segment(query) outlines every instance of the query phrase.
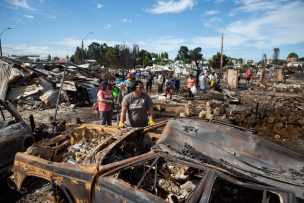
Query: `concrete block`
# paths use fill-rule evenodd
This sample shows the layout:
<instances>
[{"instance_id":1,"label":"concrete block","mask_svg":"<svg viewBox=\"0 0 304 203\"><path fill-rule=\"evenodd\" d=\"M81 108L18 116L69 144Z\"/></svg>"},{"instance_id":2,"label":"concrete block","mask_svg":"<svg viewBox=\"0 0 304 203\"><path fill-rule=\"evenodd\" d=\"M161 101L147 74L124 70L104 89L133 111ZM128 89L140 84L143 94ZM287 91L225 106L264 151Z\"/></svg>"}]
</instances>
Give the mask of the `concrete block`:
<instances>
[{"instance_id":1,"label":"concrete block","mask_svg":"<svg viewBox=\"0 0 304 203\"><path fill-rule=\"evenodd\" d=\"M201 118L205 118L206 116L207 111L203 110L201 111L200 112L198 117Z\"/></svg>"},{"instance_id":2,"label":"concrete block","mask_svg":"<svg viewBox=\"0 0 304 203\"><path fill-rule=\"evenodd\" d=\"M217 108L215 108L213 112L214 116L219 116L220 112L220 110L217 106Z\"/></svg>"}]
</instances>

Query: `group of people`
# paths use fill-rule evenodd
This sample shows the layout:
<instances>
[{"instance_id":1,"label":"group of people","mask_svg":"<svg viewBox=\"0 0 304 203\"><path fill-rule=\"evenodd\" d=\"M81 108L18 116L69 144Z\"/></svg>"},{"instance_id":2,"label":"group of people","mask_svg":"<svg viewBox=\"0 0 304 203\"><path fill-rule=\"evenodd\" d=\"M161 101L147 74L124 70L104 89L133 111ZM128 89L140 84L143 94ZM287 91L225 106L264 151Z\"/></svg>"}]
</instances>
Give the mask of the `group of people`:
<instances>
[{"instance_id":1,"label":"group of people","mask_svg":"<svg viewBox=\"0 0 304 203\"><path fill-rule=\"evenodd\" d=\"M121 115L120 113L118 128L131 127L144 127L148 125L154 125L153 112L153 103L149 95L143 92L144 86L143 82L140 80L135 80L133 74L129 73L126 80L122 79L124 78L117 77L116 84L111 84L105 81L101 82L99 89L97 93L97 109L100 115L101 121L103 125L112 125L112 119L113 109L116 107L121 109ZM151 87L153 82L148 80L146 88L151 91Z\"/></svg>"},{"instance_id":2,"label":"group of people","mask_svg":"<svg viewBox=\"0 0 304 203\"><path fill-rule=\"evenodd\" d=\"M209 85L210 89L217 89L219 85L220 81L220 79L217 73L214 71L209 72L207 69L203 69L200 73L198 78L199 82L199 86L202 93L203 94L205 94ZM187 82L187 86L189 94L189 98L194 100L194 96L197 92L196 85L196 77L192 74L191 73Z\"/></svg>"},{"instance_id":3,"label":"group of people","mask_svg":"<svg viewBox=\"0 0 304 203\"><path fill-rule=\"evenodd\" d=\"M119 75L116 76L116 81L113 85L106 81L101 82L97 95L97 108L103 125L112 125L112 116L114 108L121 109L120 116L116 118L119 120L118 125L119 128L128 127L142 127L154 124L153 113L153 103L150 97L147 93L151 91L154 83L154 76L150 71L146 78L146 87L141 80L141 73L139 72L134 73L136 74L128 73L126 79L125 79ZM178 93L180 88L180 80L169 73L167 74L161 73L157 76L156 81L158 84L158 93L165 93L166 98L172 99L172 96L174 92ZM207 85L208 83L211 88L216 88L219 82L219 76L214 72L209 73L205 68L199 75L199 85L203 94L206 93ZM189 98L192 99L197 92L196 87L196 78L192 73L187 81L187 86L189 93ZM143 91L145 87L147 94Z\"/></svg>"},{"instance_id":4,"label":"group of people","mask_svg":"<svg viewBox=\"0 0 304 203\"><path fill-rule=\"evenodd\" d=\"M180 81L178 77L173 78L172 74L168 74L160 73L157 78L158 86L158 93L161 94L163 93L163 90L165 90L165 97L171 99L174 92L178 93L180 88Z\"/></svg>"}]
</instances>

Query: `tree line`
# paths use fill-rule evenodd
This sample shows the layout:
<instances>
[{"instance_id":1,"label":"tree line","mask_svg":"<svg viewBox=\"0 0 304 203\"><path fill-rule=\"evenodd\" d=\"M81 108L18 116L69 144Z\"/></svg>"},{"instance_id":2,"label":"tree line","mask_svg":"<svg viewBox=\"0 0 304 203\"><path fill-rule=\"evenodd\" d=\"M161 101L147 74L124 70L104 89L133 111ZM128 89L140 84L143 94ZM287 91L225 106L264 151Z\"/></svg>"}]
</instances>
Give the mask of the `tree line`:
<instances>
[{"instance_id":1,"label":"tree line","mask_svg":"<svg viewBox=\"0 0 304 203\"><path fill-rule=\"evenodd\" d=\"M135 44L132 48L129 47L124 44L119 44L112 47L107 45L106 43L101 44L94 42L89 45L87 49L82 49L79 47L76 48L75 54L71 56L70 60L76 64L82 64L88 59L92 60L96 60L96 63L107 66L107 67L115 69L122 68L133 68L139 66L148 66L153 64L153 62L164 63L170 62L168 52L163 52L160 54L154 53L150 53L149 51L139 48L139 46Z\"/></svg>"},{"instance_id":2,"label":"tree line","mask_svg":"<svg viewBox=\"0 0 304 203\"><path fill-rule=\"evenodd\" d=\"M150 52L146 50L142 49L136 44L131 48L124 44L118 44L113 46L108 46L106 43L100 44L96 42L92 42L88 47L89 48L84 49L77 47L74 54L69 59L76 64L83 64L87 60L95 60L97 64L100 64L113 69L126 68L126 69L150 66L155 63L164 65L173 62L169 58L168 52L156 53ZM177 61L177 60L181 61L185 64L188 64L194 62L198 71L201 65L198 63L204 62L204 59L201 47L197 47L192 50L185 46L181 46L174 60ZM210 58L207 62L208 66L216 69L220 68L220 62L221 54L218 52ZM233 65L233 61L237 61L242 65L244 60L241 58L233 58L223 55L223 67L227 65ZM276 65L279 60L280 48L274 48L272 57ZM298 58L298 55L293 52L288 55L288 57L296 57L299 61L303 61L303 58ZM47 60L51 60L51 56L49 55ZM54 59L58 58L59 57L55 57ZM69 58L67 55L67 59Z\"/></svg>"}]
</instances>

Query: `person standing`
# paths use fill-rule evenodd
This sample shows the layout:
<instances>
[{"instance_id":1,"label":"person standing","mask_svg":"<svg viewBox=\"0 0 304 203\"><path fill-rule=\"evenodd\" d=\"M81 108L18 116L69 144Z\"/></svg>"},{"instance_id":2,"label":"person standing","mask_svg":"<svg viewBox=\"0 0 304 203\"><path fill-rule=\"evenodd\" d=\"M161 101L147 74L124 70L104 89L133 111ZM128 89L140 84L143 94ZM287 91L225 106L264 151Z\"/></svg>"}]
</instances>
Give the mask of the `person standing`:
<instances>
[{"instance_id":1,"label":"person standing","mask_svg":"<svg viewBox=\"0 0 304 203\"><path fill-rule=\"evenodd\" d=\"M178 94L179 93L180 85L180 81L179 77L177 77L174 79L175 89L176 93Z\"/></svg>"},{"instance_id":2,"label":"person standing","mask_svg":"<svg viewBox=\"0 0 304 203\"><path fill-rule=\"evenodd\" d=\"M252 75L252 73L249 67L248 68L245 73L246 79L246 83L249 87L249 83L251 79Z\"/></svg>"},{"instance_id":3,"label":"person standing","mask_svg":"<svg viewBox=\"0 0 304 203\"><path fill-rule=\"evenodd\" d=\"M143 92L144 84L140 81L136 81L134 85L133 91L124 97L122 103L122 109L119 123L118 128L121 129L126 126L129 127L144 127L148 125L154 125L153 112L153 105L154 105L149 95Z\"/></svg>"},{"instance_id":4,"label":"person standing","mask_svg":"<svg viewBox=\"0 0 304 203\"><path fill-rule=\"evenodd\" d=\"M169 94L169 98L171 101L173 93L175 88L175 86L172 75L170 76L168 76L165 81L165 95L166 99L168 94Z\"/></svg>"},{"instance_id":5,"label":"person standing","mask_svg":"<svg viewBox=\"0 0 304 203\"><path fill-rule=\"evenodd\" d=\"M204 72L202 72L199 77L200 86L201 92L202 90L202 94L203 96L206 92L206 75L205 77Z\"/></svg>"},{"instance_id":6,"label":"person standing","mask_svg":"<svg viewBox=\"0 0 304 203\"><path fill-rule=\"evenodd\" d=\"M191 74L189 77L187 84L187 86L189 93L189 98L192 99L194 98L194 94L192 93L191 88L195 85L196 81L194 76Z\"/></svg>"},{"instance_id":7,"label":"person standing","mask_svg":"<svg viewBox=\"0 0 304 203\"><path fill-rule=\"evenodd\" d=\"M157 76L158 88L158 93L162 93L163 91L163 86L165 82L165 78L163 74L164 73L159 73L158 78Z\"/></svg>"},{"instance_id":8,"label":"person standing","mask_svg":"<svg viewBox=\"0 0 304 203\"><path fill-rule=\"evenodd\" d=\"M112 114L113 108L112 110L113 100L113 95L107 82L103 81L100 86L100 88L97 94L97 97L98 107L102 123L102 125L112 125Z\"/></svg>"},{"instance_id":9,"label":"person standing","mask_svg":"<svg viewBox=\"0 0 304 203\"><path fill-rule=\"evenodd\" d=\"M140 80L141 76L141 71L139 70L137 70L135 74L135 80Z\"/></svg>"},{"instance_id":10,"label":"person standing","mask_svg":"<svg viewBox=\"0 0 304 203\"><path fill-rule=\"evenodd\" d=\"M124 81L124 86L127 90L127 91L129 94L132 90L133 86L135 82L133 78L133 77L132 73L128 73L127 78L128 79Z\"/></svg>"},{"instance_id":11,"label":"person standing","mask_svg":"<svg viewBox=\"0 0 304 203\"><path fill-rule=\"evenodd\" d=\"M154 83L154 79L153 76L151 72L149 72L147 78L146 91L148 94L149 90L151 92L153 81Z\"/></svg>"},{"instance_id":12,"label":"person standing","mask_svg":"<svg viewBox=\"0 0 304 203\"><path fill-rule=\"evenodd\" d=\"M212 72L209 76L210 85L209 83L210 86L210 89L214 89L216 81L215 82L214 72Z\"/></svg>"}]
</instances>

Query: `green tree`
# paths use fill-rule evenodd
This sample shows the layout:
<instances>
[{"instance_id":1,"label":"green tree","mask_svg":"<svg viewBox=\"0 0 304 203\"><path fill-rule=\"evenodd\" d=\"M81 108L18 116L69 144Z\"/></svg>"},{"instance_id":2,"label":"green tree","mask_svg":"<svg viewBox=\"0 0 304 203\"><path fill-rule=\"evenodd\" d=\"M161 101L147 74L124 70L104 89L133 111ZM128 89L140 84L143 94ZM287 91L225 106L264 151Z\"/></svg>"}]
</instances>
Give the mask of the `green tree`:
<instances>
[{"instance_id":1,"label":"green tree","mask_svg":"<svg viewBox=\"0 0 304 203\"><path fill-rule=\"evenodd\" d=\"M166 52L162 52L160 56L162 59L168 59L168 53Z\"/></svg>"},{"instance_id":2,"label":"green tree","mask_svg":"<svg viewBox=\"0 0 304 203\"><path fill-rule=\"evenodd\" d=\"M83 56L82 51L82 49L78 47L77 46L74 56L74 63L79 64L81 64L83 59L82 58L82 54Z\"/></svg>"},{"instance_id":3,"label":"green tree","mask_svg":"<svg viewBox=\"0 0 304 203\"><path fill-rule=\"evenodd\" d=\"M151 52L145 51L144 54L144 67L147 66L148 66L152 65L153 61L152 63L152 57L150 53Z\"/></svg>"},{"instance_id":4,"label":"green tree","mask_svg":"<svg viewBox=\"0 0 304 203\"><path fill-rule=\"evenodd\" d=\"M151 53L151 57L157 59L155 58L160 58L158 54L156 53Z\"/></svg>"},{"instance_id":5,"label":"green tree","mask_svg":"<svg viewBox=\"0 0 304 203\"><path fill-rule=\"evenodd\" d=\"M88 46L88 50L87 54L89 59L93 59L100 63L101 62L100 60L101 56L100 58L101 50L100 52L101 47L100 44L96 43L97 42L93 42Z\"/></svg>"},{"instance_id":6,"label":"green tree","mask_svg":"<svg viewBox=\"0 0 304 203\"><path fill-rule=\"evenodd\" d=\"M304 61L304 57L300 57L302 58L298 58L298 61Z\"/></svg>"},{"instance_id":7,"label":"green tree","mask_svg":"<svg viewBox=\"0 0 304 203\"><path fill-rule=\"evenodd\" d=\"M52 60L52 58L50 54L49 53L47 60L48 62Z\"/></svg>"},{"instance_id":8,"label":"green tree","mask_svg":"<svg viewBox=\"0 0 304 203\"><path fill-rule=\"evenodd\" d=\"M100 57L98 61L102 64L105 65L107 64L106 54L109 48L107 44L105 43L101 44L100 45Z\"/></svg>"},{"instance_id":9,"label":"green tree","mask_svg":"<svg viewBox=\"0 0 304 203\"><path fill-rule=\"evenodd\" d=\"M214 54L212 58L208 60L209 66L215 69L219 69L220 67L221 56L220 52L216 52L218 53L215 55ZM225 55L223 55L223 67L227 65L228 61L229 61L227 56Z\"/></svg>"},{"instance_id":10,"label":"green tree","mask_svg":"<svg viewBox=\"0 0 304 203\"><path fill-rule=\"evenodd\" d=\"M181 60L185 63L190 63L191 59L190 61L190 56L188 47L186 46L181 46L179 50L175 60Z\"/></svg>"},{"instance_id":11,"label":"green tree","mask_svg":"<svg viewBox=\"0 0 304 203\"><path fill-rule=\"evenodd\" d=\"M294 52L292 52L288 54L287 58L293 58L293 57L297 59L298 59L298 55Z\"/></svg>"},{"instance_id":12,"label":"green tree","mask_svg":"<svg viewBox=\"0 0 304 203\"><path fill-rule=\"evenodd\" d=\"M70 61L74 63L75 63L75 58L73 54L70 58Z\"/></svg>"},{"instance_id":13,"label":"green tree","mask_svg":"<svg viewBox=\"0 0 304 203\"><path fill-rule=\"evenodd\" d=\"M111 68L119 68L119 60L118 62L119 54L119 49L113 47L109 47L109 48L106 53L106 56L107 64L110 65Z\"/></svg>"},{"instance_id":14,"label":"green tree","mask_svg":"<svg viewBox=\"0 0 304 203\"><path fill-rule=\"evenodd\" d=\"M202 51L201 47L198 47L196 48L192 50L191 50L189 55L191 60L195 62L196 68L196 82L198 85L198 80L200 72L199 61L202 61L203 59L203 54L200 52Z\"/></svg>"}]
</instances>

